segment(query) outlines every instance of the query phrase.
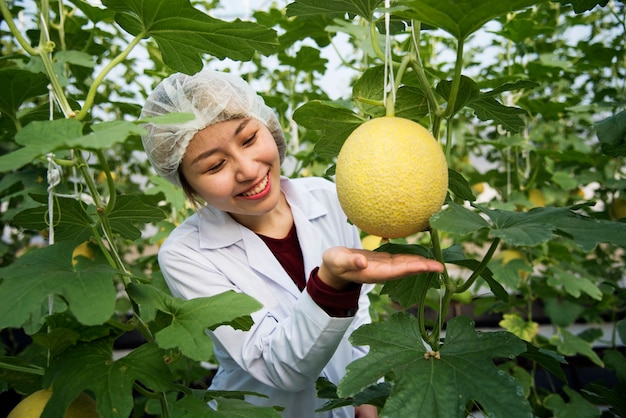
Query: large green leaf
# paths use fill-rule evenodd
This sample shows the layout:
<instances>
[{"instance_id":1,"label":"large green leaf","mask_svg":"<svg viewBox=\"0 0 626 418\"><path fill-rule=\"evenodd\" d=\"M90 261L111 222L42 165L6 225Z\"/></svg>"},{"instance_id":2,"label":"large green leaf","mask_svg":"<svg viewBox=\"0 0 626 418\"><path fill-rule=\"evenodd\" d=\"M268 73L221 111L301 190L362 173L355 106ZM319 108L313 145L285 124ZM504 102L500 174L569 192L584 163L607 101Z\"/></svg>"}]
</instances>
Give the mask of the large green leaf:
<instances>
[{"instance_id":1,"label":"large green leaf","mask_svg":"<svg viewBox=\"0 0 626 418\"><path fill-rule=\"evenodd\" d=\"M19 328L26 323L31 315L38 315L41 308L47 304L49 295L59 295L65 300L78 321L86 325L95 325L105 323L114 312L116 293L114 278L118 272L106 264L83 262L73 265L72 255L75 244L71 241L64 241L50 246L34 249L26 253L8 266L0 269L0 328L12 327Z\"/></svg>"},{"instance_id":2,"label":"large green leaf","mask_svg":"<svg viewBox=\"0 0 626 418\"><path fill-rule=\"evenodd\" d=\"M405 10L398 12L399 15L420 21L427 24L444 30L460 40L464 40L471 34L482 28L484 24L493 19L511 12L523 9L527 7L547 1L548 0L509 0L505 1L497 0L397 0L396 5L407 6Z\"/></svg>"},{"instance_id":3,"label":"large green leaf","mask_svg":"<svg viewBox=\"0 0 626 418\"><path fill-rule=\"evenodd\" d=\"M60 119L49 121L34 121L27 125L16 134L15 141L24 147L7 154L0 156L0 172L6 172L20 168L29 163L40 156L45 155L62 147L66 140L82 136L82 125L78 120L72 119Z\"/></svg>"},{"instance_id":4,"label":"large green leaf","mask_svg":"<svg viewBox=\"0 0 626 418\"><path fill-rule=\"evenodd\" d=\"M123 143L129 137L134 135L138 136L143 134L146 131L132 122L117 120L116 121L106 122L91 126L92 132L86 135L69 139L63 144L69 148L80 148L94 150L105 149L109 149L114 145L118 143Z\"/></svg>"},{"instance_id":5,"label":"large green leaf","mask_svg":"<svg viewBox=\"0 0 626 418\"><path fill-rule=\"evenodd\" d=\"M145 202L148 196L140 195L118 195L114 207L110 214L106 215L113 231L118 233L123 237L130 240L135 240L141 237L141 230L134 225L162 221L165 217L163 211L155 205ZM95 208L73 198L57 197L54 202L55 237L57 241L70 240L84 240L93 235L93 230L100 222L98 218L93 212ZM41 206L24 210L14 217L14 222L24 228L36 230L43 230L48 228L48 206L46 204ZM45 196L37 196L38 200L44 204L47 200Z\"/></svg>"},{"instance_id":6,"label":"large green leaf","mask_svg":"<svg viewBox=\"0 0 626 418\"><path fill-rule=\"evenodd\" d=\"M499 238L513 246L534 246L548 241L556 235L561 235L571 239L585 251L591 251L598 243L609 243L622 247L626 247L626 224L587 217L575 212L581 206L572 206L560 208L552 207L542 207L534 208L527 212L508 211L477 206L483 214L489 218L491 224L469 208L450 202L448 208L433 215L430 220L432 226L446 232L458 234L468 234L483 229L489 229L490 236Z\"/></svg>"},{"instance_id":7,"label":"large green leaf","mask_svg":"<svg viewBox=\"0 0 626 418\"><path fill-rule=\"evenodd\" d=\"M87 213L85 204L76 199L63 197L57 197L54 202L53 217L56 241L72 240L77 241L83 241L89 238L92 234L92 228L97 222ZM35 230L39 231L48 229L50 225L48 224L49 212L47 203L47 196L41 195L34 195L33 198L40 203L46 203L37 207L26 209L18 213L14 217L14 222L22 228Z\"/></svg>"},{"instance_id":8,"label":"large green leaf","mask_svg":"<svg viewBox=\"0 0 626 418\"><path fill-rule=\"evenodd\" d=\"M65 407L82 391L89 390L93 392L96 398L98 412L102 418L116 417L125 418L130 417L133 407L133 384L138 380L143 386L156 391L164 391L171 387L172 376L168 367L164 361L164 352L153 344L144 344L117 360L113 359L112 343L105 341L95 342L79 344L67 350L52 362L44 377L44 385L54 384L55 389L41 417L46 418L62 418Z\"/></svg>"},{"instance_id":9,"label":"large green leaf","mask_svg":"<svg viewBox=\"0 0 626 418\"><path fill-rule=\"evenodd\" d=\"M238 20L228 22L213 18L193 7L188 0L104 0L102 4L116 12L116 21L127 31L133 35L151 36L158 44L165 63L174 70L192 75L203 68L202 54L208 54L219 59L228 58L241 61L251 60L256 52L267 55L276 51L279 45L276 32L255 23Z\"/></svg>"},{"instance_id":10,"label":"large green leaf","mask_svg":"<svg viewBox=\"0 0 626 418\"><path fill-rule=\"evenodd\" d=\"M83 135L83 125L75 119L58 119L50 121L35 121L29 124L17 133L15 139L17 143L24 146L11 153L0 156L0 173L20 168L41 156L64 149L78 148L95 150L102 149L109 149L115 144L125 142L129 137L140 135L146 131L134 123L125 121L118 121L106 122L91 126L93 132Z\"/></svg>"},{"instance_id":11,"label":"large green leaf","mask_svg":"<svg viewBox=\"0 0 626 418\"><path fill-rule=\"evenodd\" d=\"M147 321L156 319L158 311L172 318L169 323L155 334L156 340L161 348L173 348L178 347L182 353L195 360L208 360L212 352L212 345L210 339L205 332L207 328L215 328L221 325L228 325L238 329L248 330L251 326L252 321L249 315L261 308L261 304L249 296L241 293L227 292L212 297L187 300L173 297L151 286L136 284L132 284L127 287L128 294L141 306L142 318Z\"/></svg>"},{"instance_id":12,"label":"large green leaf","mask_svg":"<svg viewBox=\"0 0 626 418\"><path fill-rule=\"evenodd\" d=\"M435 418L464 417L466 404L473 399L491 416L524 417L531 416L531 408L524 396L523 386L509 375L495 367L493 359L498 357L511 358L525 351L526 344L509 332L476 332L469 317L458 317L448 321L445 341L437 356L428 353L421 338L417 319L406 313L396 313L386 323L375 323L360 327L352 334L351 341L356 345L369 345L369 354L349 365L345 377L338 386L340 396L351 396L386 376L392 376L392 390L381 415L397 417L420 416Z\"/></svg>"}]
</instances>

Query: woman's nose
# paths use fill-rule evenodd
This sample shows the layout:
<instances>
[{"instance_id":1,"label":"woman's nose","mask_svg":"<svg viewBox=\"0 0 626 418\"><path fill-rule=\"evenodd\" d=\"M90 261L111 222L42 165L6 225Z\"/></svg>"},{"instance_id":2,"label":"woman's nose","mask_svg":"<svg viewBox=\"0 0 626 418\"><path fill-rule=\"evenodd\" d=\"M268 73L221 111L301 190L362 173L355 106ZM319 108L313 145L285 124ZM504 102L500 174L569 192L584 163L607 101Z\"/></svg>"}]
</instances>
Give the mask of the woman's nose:
<instances>
[{"instance_id":1,"label":"woman's nose","mask_svg":"<svg viewBox=\"0 0 626 418\"><path fill-rule=\"evenodd\" d=\"M235 177L238 182L244 182L257 179L258 170L258 165L253 159L246 156L239 156L236 161L236 170Z\"/></svg>"}]
</instances>

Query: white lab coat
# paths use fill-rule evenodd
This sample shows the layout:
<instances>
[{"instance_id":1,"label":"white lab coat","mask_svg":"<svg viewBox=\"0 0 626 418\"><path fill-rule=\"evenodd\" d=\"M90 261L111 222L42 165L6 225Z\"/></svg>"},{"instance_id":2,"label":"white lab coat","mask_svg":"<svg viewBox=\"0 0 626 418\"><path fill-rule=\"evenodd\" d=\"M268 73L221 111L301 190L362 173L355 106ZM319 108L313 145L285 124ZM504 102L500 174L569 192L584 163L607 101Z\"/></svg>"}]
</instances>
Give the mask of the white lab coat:
<instances>
[{"instance_id":1,"label":"white lab coat","mask_svg":"<svg viewBox=\"0 0 626 418\"><path fill-rule=\"evenodd\" d=\"M372 286L363 286L358 311L354 318L337 318L328 316L311 298L306 291L300 291L262 240L253 232L233 220L227 213L206 206L177 227L163 244L159 253L159 263L168 285L174 295L186 299L215 295L230 289L250 295L263 304L263 308L251 315L255 325L246 333L224 325L209 333L215 344L215 355L221 365L210 387L216 390L245 390L265 394L268 398L250 396L245 399L254 404L270 406L277 405L284 407L283 416L291 418L328 417L354 417L354 409L350 407L334 410L328 413L313 413L326 401L315 398L315 382L320 375L337 384L344 375L346 367L350 362L366 353L365 347L353 347L348 340L349 335L361 325L370 321L368 293ZM282 177L281 187L291 208L303 255L306 275L319 264L324 250L332 246L361 247L359 235L355 227L349 224L337 200L335 184L320 178L289 179Z\"/></svg>"}]
</instances>

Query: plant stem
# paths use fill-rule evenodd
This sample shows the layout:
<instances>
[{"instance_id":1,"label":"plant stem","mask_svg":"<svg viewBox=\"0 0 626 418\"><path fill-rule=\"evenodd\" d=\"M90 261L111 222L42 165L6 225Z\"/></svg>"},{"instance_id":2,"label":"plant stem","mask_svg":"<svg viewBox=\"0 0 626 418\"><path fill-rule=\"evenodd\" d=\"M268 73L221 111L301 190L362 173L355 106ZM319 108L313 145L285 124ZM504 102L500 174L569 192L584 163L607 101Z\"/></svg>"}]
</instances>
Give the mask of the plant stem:
<instances>
[{"instance_id":1,"label":"plant stem","mask_svg":"<svg viewBox=\"0 0 626 418\"><path fill-rule=\"evenodd\" d=\"M455 291L456 293L460 293L465 291L469 289L472 285L482 273L484 271L496 250L501 240L501 239L497 237L492 242L487 252L476 269L475 269L466 282L456 288Z\"/></svg>"},{"instance_id":2,"label":"plant stem","mask_svg":"<svg viewBox=\"0 0 626 418\"><path fill-rule=\"evenodd\" d=\"M12 34L26 53L32 56L39 56L42 61L43 66L52 86L57 102L66 117L73 117L74 113L66 97L62 87L54 70L51 58L49 54L54 48L54 43L44 38L43 30L40 44L37 48L33 48L20 33L7 6L5 0L0 0L0 11ZM47 2L42 2L42 20L46 14L44 10L47 10Z\"/></svg>"},{"instance_id":3,"label":"plant stem","mask_svg":"<svg viewBox=\"0 0 626 418\"><path fill-rule=\"evenodd\" d=\"M397 92L400 85L405 72L409 64L414 58L411 54L404 56L401 62L397 72L394 78L394 86L391 88L395 89L393 93ZM386 116L391 117L395 116L395 94L389 94L386 99L385 107L386 111Z\"/></svg>"},{"instance_id":4,"label":"plant stem","mask_svg":"<svg viewBox=\"0 0 626 418\"><path fill-rule=\"evenodd\" d=\"M418 78L421 87L425 94L429 106L429 110L433 117L440 116L441 110L434 92L430 84L425 72L419 48L419 41L421 37L421 23L417 22L416 26L413 22L411 30L413 51L415 55L415 59L411 61L412 67ZM437 131L432 132L438 138Z\"/></svg>"},{"instance_id":5,"label":"plant stem","mask_svg":"<svg viewBox=\"0 0 626 418\"><path fill-rule=\"evenodd\" d=\"M377 57L383 61L384 63L386 59L384 52L381 50L377 40L377 33L376 26L373 20L370 20L369 25L371 42L373 50Z\"/></svg>"},{"instance_id":6,"label":"plant stem","mask_svg":"<svg viewBox=\"0 0 626 418\"><path fill-rule=\"evenodd\" d=\"M446 288L454 289L454 286L445 267L445 263L442 251L441 246L438 230L435 228L431 228L430 234L433 247L433 251L435 259L440 262L444 265L444 272L442 273L444 280L444 284Z\"/></svg>"},{"instance_id":7,"label":"plant stem","mask_svg":"<svg viewBox=\"0 0 626 418\"><path fill-rule=\"evenodd\" d=\"M105 173L107 181L107 187L109 191L109 201L108 201L104 211L105 215L110 214L114 207L116 202L117 192L116 193L115 183L103 152L101 150L97 150L96 153L101 166Z\"/></svg>"},{"instance_id":8,"label":"plant stem","mask_svg":"<svg viewBox=\"0 0 626 418\"><path fill-rule=\"evenodd\" d=\"M455 110L456 100L458 96L463 66L463 59L464 41L461 39L458 40L455 68L454 77L452 81L450 93L447 106L445 111L443 115L444 118L449 118L453 116Z\"/></svg>"},{"instance_id":9,"label":"plant stem","mask_svg":"<svg viewBox=\"0 0 626 418\"><path fill-rule=\"evenodd\" d=\"M358 101L362 103L371 105L384 107L385 103L383 101L370 99L360 96L353 96L354 100Z\"/></svg>"},{"instance_id":10,"label":"plant stem","mask_svg":"<svg viewBox=\"0 0 626 418\"><path fill-rule=\"evenodd\" d=\"M447 313L449 304L451 300L451 297L454 291L454 285L451 280L445 265L438 230L435 228L431 228L431 238L435 259L444 264L444 270L442 274L444 290L444 296L440 308L437 320L430 335L429 342L433 350L437 351L439 346L439 338L441 329L441 325Z\"/></svg>"},{"instance_id":11,"label":"plant stem","mask_svg":"<svg viewBox=\"0 0 626 418\"><path fill-rule=\"evenodd\" d=\"M106 210L91 174L80 150L76 150L77 159L79 160L79 167L83 177L96 206L96 211L100 220L102 228L105 238L109 244L108 249L102 244L102 237L97 233L97 229L93 228L99 241L100 246L106 254L112 253L113 259L108 258L114 268L121 270L124 274L122 277L126 286L129 282L128 277L129 273L125 265L120 256L114 241L112 231Z\"/></svg>"},{"instance_id":12,"label":"plant stem","mask_svg":"<svg viewBox=\"0 0 626 418\"><path fill-rule=\"evenodd\" d=\"M143 31L136 36L122 52L107 64L94 80L89 90L82 108L75 117L79 120L82 120L90 110L94 102L97 91L98 88L110 71L123 61L147 34Z\"/></svg>"},{"instance_id":13,"label":"plant stem","mask_svg":"<svg viewBox=\"0 0 626 418\"><path fill-rule=\"evenodd\" d=\"M37 366L31 365L29 367L19 366L12 364L0 362L0 368L17 372L24 373L34 374L38 375L43 376L45 372L45 369Z\"/></svg>"},{"instance_id":14,"label":"plant stem","mask_svg":"<svg viewBox=\"0 0 626 418\"><path fill-rule=\"evenodd\" d=\"M153 392L145 388L138 383L134 383L133 388L139 393L147 398L152 399L158 399L160 403L161 407L162 415L163 418L169 418L170 416L168 402L166 394L163 392Z\"/></svg>"},{"instance_id":15,"label":"plant stem","mask_svg":"<svg viewBox=\"0 0 626 418\"><path fill-rule=\"evenodd\" d=\"M450 303L452 299L453 292L450 287L445 286L445 289L443 299L441 303L439 315L438 320L435 324L430 339L430 344L434 351L438 351L439 345L440 335L442 327L441 326L447 315Z\"/></svg>"},{"instance_id":16,"label":"plant stem","mask_svg":"<svg viewBox=\"0 0 626 418\"><path fill-rule=\"evenodd\" d=\"M427 275L426 282L419 297L418 302L419 311L418 314L418 322L420 329L420 333L422 337L428 344L432 346L430 339L431 335L427 332L425 324L425 315L426 299L428 291L432 282L435 277L436 273L428 273Z\"/></svg>"}]
</instances>

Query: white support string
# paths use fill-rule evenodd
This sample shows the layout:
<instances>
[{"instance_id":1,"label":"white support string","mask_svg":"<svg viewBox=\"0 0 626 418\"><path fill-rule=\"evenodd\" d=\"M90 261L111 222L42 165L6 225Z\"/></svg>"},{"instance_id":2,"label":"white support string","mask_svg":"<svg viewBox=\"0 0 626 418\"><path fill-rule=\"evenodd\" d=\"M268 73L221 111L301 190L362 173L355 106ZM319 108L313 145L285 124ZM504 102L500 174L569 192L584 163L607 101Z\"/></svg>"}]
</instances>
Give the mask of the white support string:
<instances>
[{"instance_id":1,"label":"white support string","mask_svg":"<svg viewBox=\"0 0 626 418\"><path fill-rule=\"evenodd\" d=\"M393 58L391 46L390 23L390 15L389 11L390 5L390 0L385 0L385 51L384 74L384 94L383 101L386 106L388 93L391 93L391 98L394 103L396 99L395 82L393 63Z\"/></svg>"}]
</instances>

